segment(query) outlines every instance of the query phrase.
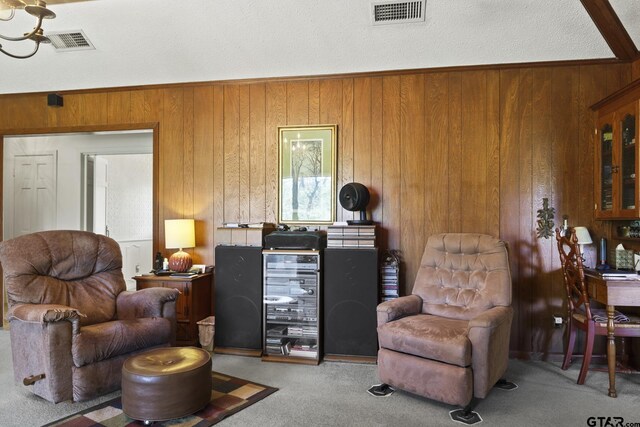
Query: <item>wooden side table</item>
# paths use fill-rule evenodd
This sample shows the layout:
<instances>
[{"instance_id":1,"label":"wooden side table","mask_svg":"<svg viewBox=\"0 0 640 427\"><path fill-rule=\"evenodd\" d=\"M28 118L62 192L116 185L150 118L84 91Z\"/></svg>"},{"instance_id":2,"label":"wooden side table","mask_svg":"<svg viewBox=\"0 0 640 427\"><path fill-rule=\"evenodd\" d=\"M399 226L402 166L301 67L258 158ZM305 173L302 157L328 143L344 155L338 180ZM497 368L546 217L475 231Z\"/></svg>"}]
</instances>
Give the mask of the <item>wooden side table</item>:
<instances>
[{"instance_id":1,"label":"wooden side table","mask_svg":"<svg viewBox=\"0 0 640 427\"><path fill-rule=\"evenodd\" d=\"M198 327L197 322L213 314L212 272L189 277L157 276L153 275L143 276L135 276L137 290L154 287L177 288L181 293L176 302L176 315L177 321L176 344L180 346L195 346L198 342Z\"/></svg>"}]
</instances>

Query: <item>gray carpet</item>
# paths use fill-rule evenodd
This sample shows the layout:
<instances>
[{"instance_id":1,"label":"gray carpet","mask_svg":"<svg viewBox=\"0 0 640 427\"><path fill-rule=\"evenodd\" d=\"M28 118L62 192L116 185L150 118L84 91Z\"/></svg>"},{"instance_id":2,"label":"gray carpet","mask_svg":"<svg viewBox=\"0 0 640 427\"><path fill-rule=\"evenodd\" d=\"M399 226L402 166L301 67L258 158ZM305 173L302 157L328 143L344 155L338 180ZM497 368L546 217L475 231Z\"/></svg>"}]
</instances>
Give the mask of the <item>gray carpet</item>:
<instances>
[{"instance_id":1,"label":"gray carpet","mask_svg":"<svg viewBox=\"0 0 640 427\"><path fill-rule=\"evenodd\" d=\"M276 393L221 422L220 426L450 426L460 425L449 420L448 412L455 408L399 391L388 397L376 398L365 392L371 385L378 383L375 365L325 362L315 366L263 362L257 358L253 358L215 354L213 358L213 370L280 388ZM495 390L476 407L485 421L479 425L502 426L586 426L588 417L624 417L624 423L640 423L640 375L617 375L618 396L616 400L607 396L608 381L606 372L590 372L585 386L575 384L579 366L574 366L567 371L560 370L557 363L511 360L507 377L518 384L519 388L512 391ZM11 363L8 331L0 329L0 426L38 426L76 412L118 395L114 393L89 402L52 404L33 395L23 386L14 384Z\"/></svg>"}]
</instances>

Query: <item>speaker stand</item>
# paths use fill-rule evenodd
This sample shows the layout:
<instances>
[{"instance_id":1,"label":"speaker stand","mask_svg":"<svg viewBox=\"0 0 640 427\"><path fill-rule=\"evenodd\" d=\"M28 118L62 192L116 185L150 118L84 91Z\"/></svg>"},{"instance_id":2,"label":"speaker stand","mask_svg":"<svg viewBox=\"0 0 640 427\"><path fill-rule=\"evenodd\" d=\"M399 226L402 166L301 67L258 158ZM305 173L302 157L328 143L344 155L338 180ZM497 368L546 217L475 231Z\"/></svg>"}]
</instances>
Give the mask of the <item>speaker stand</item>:
<instances>
[{"instance_id":1,"label":"speaker stand","mask_svg":"<svg viewBox=\"0 0 640 427\"><path fill-rule=\"evenodd\" d=\"M361 212L360 210L360 219L348 220L347 219L347 224L350 225L373 225L373 221L367 219L366 211L362 210Z\"/></svg>"}]
</instances>

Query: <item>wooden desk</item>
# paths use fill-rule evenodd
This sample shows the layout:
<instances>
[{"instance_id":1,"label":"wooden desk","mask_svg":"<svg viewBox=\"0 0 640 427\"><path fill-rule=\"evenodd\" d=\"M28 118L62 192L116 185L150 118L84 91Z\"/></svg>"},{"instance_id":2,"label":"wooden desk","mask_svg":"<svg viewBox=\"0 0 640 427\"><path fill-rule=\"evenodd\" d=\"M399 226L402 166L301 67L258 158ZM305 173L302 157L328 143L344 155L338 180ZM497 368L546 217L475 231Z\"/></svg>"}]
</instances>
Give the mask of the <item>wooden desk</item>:
<instances>
[{"instance_id":1,"label":"wooden desk","mask_svg":"<svg viewBox=\"0 0 640 427\"><path fill-rule=\"evenodd\" d=\"M609 380L609 396L616 398L617 394L615 387L615 372L616 362L615 333L614 314L615 306L640 306L640 281L612 280L607 280L585 273L585 277L589 295L594 300L606 305L607 317L608 317L607 326L608 339L607 352L607 357Z\"/></svg>"}]
</instances>

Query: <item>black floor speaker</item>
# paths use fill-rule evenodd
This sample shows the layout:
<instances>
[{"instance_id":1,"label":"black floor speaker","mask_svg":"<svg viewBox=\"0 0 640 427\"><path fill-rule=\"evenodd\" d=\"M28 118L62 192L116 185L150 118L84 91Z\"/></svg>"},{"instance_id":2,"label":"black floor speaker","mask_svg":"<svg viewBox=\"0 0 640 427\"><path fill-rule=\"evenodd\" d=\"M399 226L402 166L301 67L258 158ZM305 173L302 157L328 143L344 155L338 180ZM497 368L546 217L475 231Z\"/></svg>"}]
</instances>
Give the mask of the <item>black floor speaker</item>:
<instances>
[{"instance_id":1,"label":"black floor speaker","mask_svg":"<svg viewBox=\"0 0 640 427\"><path fill-rule=\"evenodd\" d=\"M262 350L262 247L228 246L221 245L216 247L215 260L215 328L214 342L216 347L252 350Z\"/></svg>"},{"instance_id":2,"label":"black floor speaker","mask_svg":"<svg viewBox=\"0 0 640 427\"><path fill-rule=\"evenodd\" d=\"M323 281L324 291L323 321L324 331L324 353L327 357L331 355L342 356L357 356L376 357L378 348L376 309L378 302L378 249L357 249L329 248L324 250L324 277Z\"/></svg>"}]
</instances>

